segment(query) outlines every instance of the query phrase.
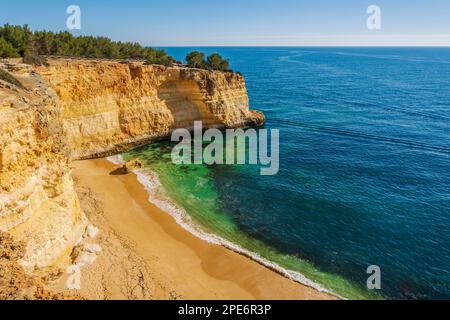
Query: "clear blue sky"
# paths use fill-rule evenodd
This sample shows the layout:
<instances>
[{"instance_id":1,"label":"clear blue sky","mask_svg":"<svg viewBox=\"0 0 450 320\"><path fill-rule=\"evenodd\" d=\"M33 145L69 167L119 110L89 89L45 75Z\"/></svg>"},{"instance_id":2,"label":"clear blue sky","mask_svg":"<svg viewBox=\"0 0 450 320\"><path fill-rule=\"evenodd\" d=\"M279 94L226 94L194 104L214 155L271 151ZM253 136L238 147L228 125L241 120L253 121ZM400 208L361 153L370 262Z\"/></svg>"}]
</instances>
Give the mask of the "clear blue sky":
<instances>
[{"instance_id":1,"label":"clear blue sky","mask_svg":"<svg viewBox=\"0 0 450 320\"><path fill-rule=\"evenodd\" d=\"M170 0L166 1L140 0L117 1L113 0L43 0L37 1L9 0L2 2L0 10L0 24L29 24L32 29L66 30L66 8L72 4L80 6L82 15L82 29L73 34L105 35L115 40L137 41L145 45L164 46L235 45L444 45L450 46L450 0L273 0ZM380 5L382 12L382 29L378 31L368 30L366 26L366 8L372 4Z\"/></svg>"}]
</instances>

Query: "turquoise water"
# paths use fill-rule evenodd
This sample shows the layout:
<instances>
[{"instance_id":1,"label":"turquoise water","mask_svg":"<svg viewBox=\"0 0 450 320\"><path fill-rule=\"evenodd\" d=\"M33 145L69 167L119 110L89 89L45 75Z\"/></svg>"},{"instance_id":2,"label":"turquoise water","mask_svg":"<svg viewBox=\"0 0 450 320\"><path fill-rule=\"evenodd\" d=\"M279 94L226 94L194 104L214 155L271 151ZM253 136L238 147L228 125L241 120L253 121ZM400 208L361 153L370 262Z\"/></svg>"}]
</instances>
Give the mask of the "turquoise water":
<instances>
[{"instance_id":1,"label":"turquoise water","mask_svg":"<svg viewBox=\"0 0 450 320\"><path fill-rule=\"evenodd\" d=\"M171 144L166 142L139 149L126 154L126 158L140 157L157 173L168 195L205 228L290 270L298 271L325 287L349 298L371 298L378 297L415 299L450 298L450 49L386 48L200 48L208 53L217 51L230 59L233 68L242 72L246 78L252 108L263 110L268 119L266 129L280 129L280 173L275 176L260 176L258 166L175 166L170 161ZM376 294L366 289L366 268L377 264L381 269L382 290ZM192 48L167 48L168 53L181 60Z\"/></svg>"}]
</instances>

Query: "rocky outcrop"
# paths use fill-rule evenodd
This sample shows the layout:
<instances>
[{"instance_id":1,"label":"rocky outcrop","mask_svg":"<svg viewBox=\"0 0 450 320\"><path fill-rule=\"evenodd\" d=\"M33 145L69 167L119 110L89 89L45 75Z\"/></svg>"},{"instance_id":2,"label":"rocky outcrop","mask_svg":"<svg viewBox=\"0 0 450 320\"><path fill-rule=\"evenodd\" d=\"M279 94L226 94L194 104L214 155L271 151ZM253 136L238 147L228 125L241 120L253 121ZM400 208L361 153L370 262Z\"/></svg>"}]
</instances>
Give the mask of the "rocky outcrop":
<instances>
[{"instance_id":1,"label":"rocky outcrop","mask_svg":"<svg viewBox=\"0 0 450 320\"><path fill-rule=\"evenodd\" d=\"M143 164L140 160L136 159L128 161L124 164L122 169L127 173L130 173L136 170L142 169L144 165Z\"/></svg>"},{"instance_id":2,"label":"rocky outcrop","mask_svg":"<svg viewBox=\"0 0 450 320\"><path fill-rule=\"evenodd\" d=\"M240 74L218 72L195 69L149 65L141 63L123 63L112 61L50 60L50 66L38 69L40 73L58 95L61 108L62 127L67 141L69 157L74 159L98 157L117 153L139 145L147 144L152 141L168 137L173 129L193 127L194 120L202 120L204 127L239 127L261 125L265 120L261 113L249 110L249 103L244 79Z\"/></svg>"},{"instance_id":3,"label":"rocky outcrop","mask_svg":"<svg viewBox=\"0 0 450 320\"><path fill-rule=\"evenodd\" d=\"M25 245L25 251L19 262L28 273L45 272L68 265L70 255L85 233L88 222L80 206L71 175L70 161L74 159L93 158L121 152L137 146L168 137L172 130L183 127L192 127L195 120L202 120L205 127L239 127L262 125L265 117L260 113L249 110L247 93L243 77L236 74L175 67L170 68L139 63L122 63L113 61L55 60L49 60L49 66L36 69L16 62L0 62L0 69L4 71L0 79L0 232L5 232Z\"/></svg>"},{"instance_id":4,"label":"rocky outcrop","mask_svg":"<svg viewBox=\"0 0 450 320\"><path fill-rule=\"evenodd\" d=\"M0 81L0 232L7 232L27 245L26 250L20 264L29 272L64 264L71 250L85 230L86 221L73 186L69 161L63 151L65 144L59 121L59 108L56 95L39 76L27 65L14 64L5 67L23 85L23 89L4 81Z\"/></svg>"}]
</instances>

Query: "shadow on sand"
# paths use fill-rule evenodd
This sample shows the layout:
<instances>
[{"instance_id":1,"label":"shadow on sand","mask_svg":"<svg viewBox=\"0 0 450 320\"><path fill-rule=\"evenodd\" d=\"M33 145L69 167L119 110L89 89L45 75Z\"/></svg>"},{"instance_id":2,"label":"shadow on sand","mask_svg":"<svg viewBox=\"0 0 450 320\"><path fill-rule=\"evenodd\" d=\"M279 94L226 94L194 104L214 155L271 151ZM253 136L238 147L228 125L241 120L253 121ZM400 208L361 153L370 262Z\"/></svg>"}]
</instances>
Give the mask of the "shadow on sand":
<instances>
[{"instance_id":1,"label":"shadow on sand","mask_svg":"<svg viewBox=\"0 0 450 320\"><path fill-rule=\"evenodd\" d=\"M125 175L129 173L126 168L120 167L122 168L118 168L110 172L109 175L115 175L113 176L121 175Z\"/></svg>"}]
</instances>

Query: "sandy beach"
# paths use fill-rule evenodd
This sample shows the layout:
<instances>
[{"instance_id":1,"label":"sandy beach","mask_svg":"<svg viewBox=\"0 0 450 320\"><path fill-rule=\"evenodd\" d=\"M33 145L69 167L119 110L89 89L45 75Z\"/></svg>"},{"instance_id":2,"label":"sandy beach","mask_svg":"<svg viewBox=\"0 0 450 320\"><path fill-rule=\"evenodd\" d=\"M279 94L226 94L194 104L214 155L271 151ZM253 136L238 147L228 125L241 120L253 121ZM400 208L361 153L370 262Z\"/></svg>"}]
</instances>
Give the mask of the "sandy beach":
<instances>
[{"instance_id":1,"label":"sandy beach","mask_svg":"<svg viewBox=\"0 0 450 320\"><path fill-rule=\"evenodd\" d=\"M74 162L73 174L81 204L92 224L101 229L96 241L103 249L93 264L81 269L81 290L75 292L89 299L289 299L334 299L334 297L290 280L246 257L217 245L210 244L194 236L178 225L172 217L147 201L149 196L134 174L122 175L110 175L118 167L104 159ZM65 275L52 289L65 292Z\"/></svg>"}]
</instances>

